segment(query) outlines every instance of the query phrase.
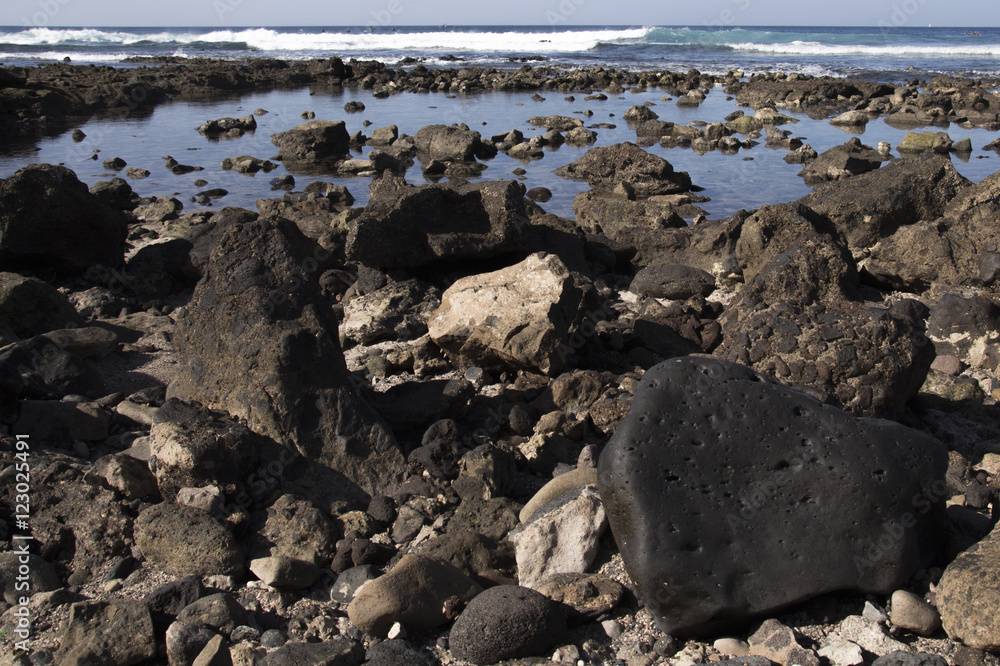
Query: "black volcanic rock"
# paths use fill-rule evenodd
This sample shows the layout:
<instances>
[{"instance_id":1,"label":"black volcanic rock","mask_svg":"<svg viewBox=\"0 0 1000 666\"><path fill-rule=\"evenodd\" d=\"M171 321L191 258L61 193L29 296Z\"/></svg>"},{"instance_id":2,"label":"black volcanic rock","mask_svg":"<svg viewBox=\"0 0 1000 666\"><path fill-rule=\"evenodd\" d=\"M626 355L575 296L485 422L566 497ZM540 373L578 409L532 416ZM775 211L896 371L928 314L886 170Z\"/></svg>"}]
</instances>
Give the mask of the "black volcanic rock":
<instances>
[{"instance_id":1,"label":"black volcanic rock","mask_svg":"<svg viewBox=\"0 0 1000 666\"><path fill-rule=\"evenodd\" d=\"M301 234L295 225L281 218L273 220L260 219L228 226L211 254L205 271L173 339L178 355L179 372L169 389L169 396L223 410L245 421L251 429L297 449L304 457L337 470L370 492L391 488L405 463L390 429L360 397L350 379L338 338L338 325L333 311L322 296L318 280L328 253Z\"/></svg>"},{"instance_id":2,"label":"black volcanic rock","mask_svg":"<svg viewBox=\"0 0 1000 666\"><path fill-rule=\"evenodd\" d=\"M123 262L127 228L129 219L125 214L106 205L88 191L87 187L69 168L45 164L35 164L21 169L9 178L0 182L0 260L7 269L27 269L44 275L82 272L96 263L114 267Z\"/></svg>"},{"instance_id":3,"label":"black volcanic rock","mask_svg":"<svg viewBox=\"0 0 1000 666\"><path fill-rule=\"evenodd\" d=\"M462 260L492 257L519 249L523 231L529 224L523 197L523 186L515 181L495 181L455 186L446 184L411 187L400 178L388 174L372 184L372 196L362 215L351 221L346 250L348 258L374 268L415 268L446 260Z\"/></svg>"},{"instance_id":4,"label":"black volcanic rock","mask_svg":"<svg viewBox=\"0 0 1000 666\"><path fill-rule=\"evenodd\" d=\"M943 508L947 452L937 440L895 423L856 418L737 365L711 359L690 357L666 361L646 372L630 410L599 459L599 487L617 543L636 589L662 630L673 636L705 635L776 613L781 608L836 589L887 594L904 584L918 568L930 564L946 525Z\"/></svg>"}]
</instances>

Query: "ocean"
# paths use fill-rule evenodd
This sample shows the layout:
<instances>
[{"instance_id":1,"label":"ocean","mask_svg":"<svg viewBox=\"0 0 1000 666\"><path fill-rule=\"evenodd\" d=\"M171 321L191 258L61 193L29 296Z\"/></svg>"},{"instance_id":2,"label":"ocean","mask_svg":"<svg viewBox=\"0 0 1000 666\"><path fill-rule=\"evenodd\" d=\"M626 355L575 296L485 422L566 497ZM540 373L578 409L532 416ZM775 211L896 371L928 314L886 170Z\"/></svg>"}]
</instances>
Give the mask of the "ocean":
<instances>
[{"instance_id":1,"label":"ocean","mask_svg":"<svg viewBox=\"0 0 1000 666\"><path fill-rule=\"evenodd\" d=\"M1000 80L1000 28L616 27L612 28L488 27L399 28L354 26L321 28L251 28L226 30L182 28L0 28L0 62L9 65L37 65L69 58L74 62L133 67L122 61L135 56L310 59L331 57L376 59L394 66L404 57L427 66L516 68L534 64L684 71L694 68L707 73L781 71L900 82L942 74ZM527 121L534 115L576 115L598 129L597 146L636 140L635 130L620 118L632 105L649 104L662 120L678 123L719 122L739 107L717 87L699 107L680 107L660 90L632 91L597 102L543 90L544 101L528 93L494 92L460 95L401 93L380 100L364 89L312 86L297 90L254 91L211 99L174 101L129 117L96 116L79 121L87 139L75 143L68 133L0 145L0 179L31 163L66 164L88 185L123 174L102 168L102 160L115 156L153 173L149 178L128 180L141 196L175 196L185 204L185 212L202 208L191 199L205 188L223 188L230 193L213 205L254 208L256 199L282 196L270 187L270 179L287 174L284 166L268 175L247 176L220 169L223 158L248 154L267 159L276 153L269 136L300 124L305 111L321 119L345 120L350 133L396 124L400 132L413 135L424 125L463 123L489 137L519 128L527 138L541 132ZM802 197L812 191L797 174L802 167L782 161L786 152L761 144L733 155L654 145L646 149L665 158L678 170L687 171L711 201L699 205L713 218ZM580 157L590 146L547 148L543 159L524 164L502 154L487 162L481 179L518 178L528 187L548 187L554 195L543 207L554 214L573 217L572 197L589 187L585 183L560 179L552 171ZM925 129L948 132L955 142L969 136L975 151L952 157L957 171L976 183L1000 168L998 152L982 148L996 138L996 132L953 125ZM854 135L800 112L790 112L800 122L785 127L820 152L845 142ZM209 140L194 129L208 119L248 115L259 107L269 112L257 118L258 130L238 139ZM370 178L294 173L297 191L316 179L347 186L361 206L367 202ZM895 147L906 133L876 118L858 136L868 146L885 140ZM166 155L205 170L177 176L162 166ZM410 183L426 183L418 162L405 175ZM345 113L344 104L356 101L366 105L362 113Z\"/></svg>"},{"instance_id":2,"label":"ocean","mask_svg":"<svg viewBox=\"0 0 1000 666\"><path fill-rule=\"evenodd\" d=\"M392 66L404 58L415 58L426 65L516 67L532 62L573 67L597 66L686 71L693 68L706 73L783 71L809 74L887 80L948 74L979 78L1000 77L1000 28L912 27L902 13L874 27L735 27L719 25L693 26L559 27L544 26L392 27L374 21L371 26L202 28L88 28L0 27L0 61L7 65L22 65L63 60L116 65L133 56L172 56L238 59L250 58L311 59L338 55L344 58L376 59Z\"/></svg>"}]
</instances>

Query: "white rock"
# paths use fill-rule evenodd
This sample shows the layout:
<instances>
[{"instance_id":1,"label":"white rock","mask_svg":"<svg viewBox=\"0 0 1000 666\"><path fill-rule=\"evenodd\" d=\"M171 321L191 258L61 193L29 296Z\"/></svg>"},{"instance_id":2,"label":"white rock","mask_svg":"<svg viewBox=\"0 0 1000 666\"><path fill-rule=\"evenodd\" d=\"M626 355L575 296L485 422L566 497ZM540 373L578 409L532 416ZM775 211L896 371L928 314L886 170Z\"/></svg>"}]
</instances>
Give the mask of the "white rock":
<instances>
[{"instance_id":1,"label":"white rock","mask_svg":"<svg viewBox=\"0 0 1000 666\"><path fill-rule=\"evenodd\" d=\"M618 639L623 633L623 629L620 623L615 620L606 620L601 623L602 628L607 636L611 639L614 640Z\"/></svg>"},{"instance_id":2,"label":"white rock","mask_svg":"<svg viewBox=\"0 0 1000 666\"><path fill-rule=\"evenodd\" d=\"M747 642L737 638L729 637L724 637L716 640L712 645L720 654L737 657L744 657L750 655L750 647Z\"/></svg>"},{"instance_id":3,"label":"white rock","mask_svg":"<svg viewBox=\"0 0 1000 666\"><path fill-rule=\"evenodd\" d=\"M992 453L986 453L979 464L975 465L975 469L984 471L993 478L1000 476L1000 454Z\"/></svg>"},{"instance_id":4,"label":"white rock","mask_svg":"<svg viewBox=\"0 0 1000 666\"><path fill-rule=\"evenodd\" d=\"M832 666L859 666L864 663L863 654L860 646L853 642L844 640L836 636L832 636L827 641L823 643L818 651L818 655L827 659Z\"/></svg>"},{"instance_id":5,"label":"white rock","mask_svg":"<svg viewBox=\"0 0 1000 666\"><path fill-rule=\"evenodd\" d=\"M866 619L881 624L885 624L889 619L888 615L881 609L870 602L866 600L862 616Z\"/></svg>"},{"instance_id":6,"label":"white rock","mask_svg":"<svg viewBox=\"0 0 1000 666\"><path fill-rule=\"evenodd\" d=\"M560 573L584 573L597 554L598 542L607 527L606 513L597 491L591 487L584 487L578 492L568 493L563 496L568 501L547 511L536 513L529 522L524 524L512 532L508 539L514 543L519 584L532 589L549 575Z\"/></svg>"},{"instance_id":7,"label":"white rock","mask_svg":"<svg viewBox=\"0 0 1000 666\"><path fill-rule=\"evenodd\" d=\"M840 624L836 633L843 639L858 644L861 648L878 656L883 656L895 651L912 652L910 647L887 636L879 624L861 616L853 615L844 619Z\"/></svg>"},{"instance_id":8,"label":"white rock","mask_svg":"<svg viewBox=\"0 0 1000 666\"><path fill-rule=\"evenodd\" d=\"M395 621L387 633L387 639L391 640L394 639L402 639L407 637L407 633L405 629L401 623Z\"/></svg>"},{"instance_id":9,"label":"white rock","mask_svg":"<svg viewBox=\"0 0 1000 666\"><path fill-rule=\"evenodd\" d=\"M551 375L557 374L564 366L572 347L568 345L569 327L579 311L582 301L582 292L575 285L568 269L557 256L540 252L515 265L495 272L462 278L444 292L441 305L428 323L429 335L439 346L454 353L471 354L474 362L487 357L517 366L532 367Z\"/></svg>"},{"instance_id":10,"label":"white rock","mask_svg":"<svg viewBox=\"0 0 1000 666\"><path fill-rule=\"evenodd\" d=\"M892 594L891 603L890 618L895 626L923 636L927 636L935 632L941 625L941 619L938 611L922 598L905 590L897 590Z\"/></svg>"}]
</instances>

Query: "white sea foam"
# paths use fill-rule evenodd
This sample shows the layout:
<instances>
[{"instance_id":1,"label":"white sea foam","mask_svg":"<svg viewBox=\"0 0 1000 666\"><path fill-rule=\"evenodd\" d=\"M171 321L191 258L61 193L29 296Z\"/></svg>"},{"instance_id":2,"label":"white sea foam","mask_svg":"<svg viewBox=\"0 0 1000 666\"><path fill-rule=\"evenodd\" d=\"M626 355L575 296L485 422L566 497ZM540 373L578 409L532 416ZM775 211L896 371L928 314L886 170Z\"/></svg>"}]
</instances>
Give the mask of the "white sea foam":
<instances>
[{"instance_id":1,"label":"white sea foam","mask_svg":"<svg viewBox=\"0 0 1000 666\"><path fill-rule=\"evenodd\" d=\"M118 44L127 45L143 42L170 44L245 44L252 49L281 52L325 50L339 52L391 50L427 51L432 50L463 51L542 52L572 52L589 50L600 44L642 39L651 29L558 31L546 32L491 32L471 31L389 32L385 27L372 32L291 32L266 28L238 30L218 30L205 33L168 31L147 34L124 31L104 31L96 29L61 29L36 28L12 33L0 33L0 43L21 45L92 44Z\"/></svg>"},{"instance_id":2,"label":"white sea foam","mask_svg":"<svg viewBox=\"0 0 1000 666\"><path fill-rule=\"evenodd\" d=\"M946 57L951 56L1000 56L1000 44L970 44L950 46L886 45L882 46L868 45L833 45L816 42L794 41L787 43L772 43L768 44L748 43L733 43L724 45L738 51L794 55L818 55L822 56L839 55L902 56Z\"/></svg>"},{"instance_id":3,"label":"white sea foam","mask_svg":"<svg viewBox=\"0 0 1000 666\"><path fill-rule=\"evenodd\" d=\"M14 53L0 52L0 62L15 60L61 61L68 57L73 61L90 63L103 62L120 62L129 56L126 54L62 52L56 51L48 51L44 52L24 53Z\"/></svg>"}]
</instances>

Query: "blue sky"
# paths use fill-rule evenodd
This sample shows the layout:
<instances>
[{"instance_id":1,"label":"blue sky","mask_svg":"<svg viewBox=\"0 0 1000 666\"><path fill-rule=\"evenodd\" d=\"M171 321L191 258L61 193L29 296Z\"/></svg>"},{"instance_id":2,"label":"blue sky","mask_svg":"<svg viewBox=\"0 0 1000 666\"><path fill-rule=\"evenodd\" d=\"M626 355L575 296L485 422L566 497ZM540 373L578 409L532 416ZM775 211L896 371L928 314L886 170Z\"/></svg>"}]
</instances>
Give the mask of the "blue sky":
<instances>
[{"instance_id":1,"label":"blue sky","mask_svg":"<svg viewBox=\"0 0 1000 666\"><path fill-rule=\"evenodd\" d=\"M550 25L842 25L969 26L980 27L1000 25L1000 7L995 0L981 0L960 3L949 0L840 0L833 2L810 0L677 0L508 0L504 2L476 2L472 0L357 0L348 3L317 0L172 0L165 2L142 2L138 0L1 0L0 25L69 26L179 26L386 25Z\"/></svg>"}]
</instances>

